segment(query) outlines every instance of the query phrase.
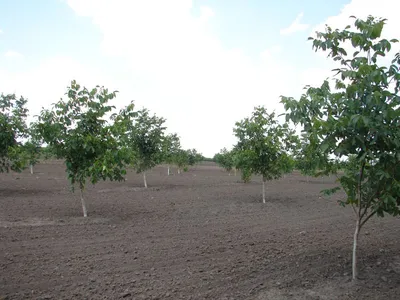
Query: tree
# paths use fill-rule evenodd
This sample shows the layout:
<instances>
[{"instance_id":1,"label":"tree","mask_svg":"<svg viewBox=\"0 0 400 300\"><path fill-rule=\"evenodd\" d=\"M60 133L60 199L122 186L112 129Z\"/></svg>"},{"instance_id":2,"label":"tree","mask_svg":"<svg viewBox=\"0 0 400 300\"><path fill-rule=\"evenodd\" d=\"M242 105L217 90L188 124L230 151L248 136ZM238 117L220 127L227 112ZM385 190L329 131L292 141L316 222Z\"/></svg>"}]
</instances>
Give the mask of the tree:
<instances>
[{"instance_id":1,"label":"tree","mask_svg":"<svg viewBox=\"0 0 400 300\"><path fill-rule=\"evenodd\" d=\"M326 154L320 151L315 147L311 147L310 144L315 146L319 145L314 141L310 141L315 137L305 133L302 133L299 142L299 147L295 153L295 168L299 170L303 175L307 176L307 182L309 176L317 177L324 174L320 171L325 169L332 161Z\"/></svg>"},{"instance_id":2,"label":"tree","mask_svg":"<svg viewBox=\"0 0 400 300\"><path fill-rule=\"evenodd\" d=\"M216 163L226 170L228 173L229 171L229 176L231 175L231 171L232 171L234 167L233 154L230 150L229 152L226 148L223 148L219 153L215 155L215 157Z\"/></svg>"},{"instance_id":3,"label":"tree","mask_svg":"<svg viewBox=\"0 0 400 300\"><path fill-rule=\"evenodd\" d=\"M295 136L293 131L289 129L287 124L280 125L275 117L275 113L268 114L264 107L256 107L253 112L251 117L236 123L234 130L235 135L239 140L236 147L239 152L239 162L241 169L247 171L246 175L251 174L259 174L262 176L263 188L263 203L265 203L265 185L266 181L280 178L288 169L290 150L294 147L292 143Z\"/></svg>"},{"instance_id":4,"label":"tree","mask_svg":"<svg viewBox=\"0 0 400 300\"><path fill-rule=\"evenodd\" d=\"M23 152L26 156L28 163L30 167L30 173L33 174L33 168L36 164L38 161L41 153L40 152L40 146L38 143L31 140L29 141L27 141L23 146Z\"/></svg>"},{"instance_id":5,"label":"tree","mask_svg":"<svg viewBox=\"0 0 400 300\"><path fill-rule=\"evenodd\" d=\"M38 133L49 146L58 158L63 158L65 161L67 176L74 192L74 185L78 183L84 218L87 217L87 209L83 194L87 179L93 184L101 180L123 180L126 173L124 165L127 161L127 154L118 144L119 135L123 135L124 129L116 124L110 124L106 119L107 114L111 113L114 107L107 104L116 97L116 92L109 92L107 88L96 86L92 91L82 87L73 80L66 93L68 100L61 100L53 105L52 109L42 109L37 125Z\"/></svg>"},{"instance_id":6,"label":"tree","mask_svg":"<svg viewBox=\"0 0 400 300\"><path fill-rule=\"evenodd\" d=\"M342 188L348 197L339 203L344 206L348 205L352 207L356 221L353 243L353 254L352 275L354 280L358 277L357 258L357 244L360 231L366 222L375 215L382 217L386 214L395 216L399 215L400 193L400 109L400 98L398 94L400 86L399 66L400 62L400 53L396 53L393 60L386 67L378 63L390 51L392 43L398 43L396 39L388 40L380 37L386 19L379 19L369 16L366 20L355 19L353 32L348 25L344 30L333 30L327 26L325 32L318 32L315 39L311 38L315 50L329 51L328 57L340 63L340 67L334 70L335 91L332 91L327 80L318 88L308 87L305 94L298 101L290 97L282 97L282 102L288 112L286 118L302 125L305 132L312 137L308 148L331 157L342 158L350 157L348 163L344 164L344 174L337 175L340 186L324 192L328 195ZM352 52L349 56L344 47L348 42L354 47ZM324 170L328 173L336 173L336 169L325 166Z\"/></svg>"},{"instance_id":7,"label":"tree","mask_svg":"<svg viewBox=\"0 0 400 300\"><path fill-rule=\"evenodd\" d=\"M178 135L176 134L170 134L165 137L163 147L164 156L164 160L168 165L168 169L167 174L170 175L170 165L174 163L175 159L178 154L180 147L180 139Z\"/></svg>"},{"instance_id":8,"label":"tree","mask_svg":"<svg viewBox=\"0 0 400 300\"><path fill-rule=\"evenodd\" d=\"M29 165L30 169L30 173L33 174L33 168L38 162L41 154L41 145L43 141L42 140L40 136L40 132L38 130L36 121L35 123L31 123L31 127L27 130L27 134L29 138L24 144L23 147L23 152Z\"/></svg>"},{"instance_id":9,"label":"tree","mask_svg":"<svg viewBox=\"0 0 400 300\"><path fill-rule=\"evenodd\" d=\"M162 162L164 151L163 147L165 142L165 138L164 133L166 128L162 125L165 123L165 119L155 116L157 115L150 116L148 109L143 109L138 112L133 124L129 127L129 131L127 134L128 138L127 143L133 152L131 164L132 164L138 173L143 173L144 186L147 187L146 171L152 168Z\"/></svg>"},{"instance_id":10,"label":"tree","mask_svg":"<svg viewBox=\"0 0 400 300\"><path fill-rule=\"evenodd\" d=\"M15 94L10 94L6 95L2 94L0 96L0 172L9 172L10 170L20 172L26 167L26 158L23 154L21 139L26 138L27 134L27 129L26 120L28 112L28 109L26 108L27 100L21 96L18 100Z\"/></svg>"},{"instance_id":11,"label":"tree","mask_svg":"<svg viewBox=\"0 0 400 300\"><path fill-rule=\"evenodd\" d=\"M178 150L174 158L174 161L177 166L178 170L178 174L180 174L184 168L185 170L189 164L189 155L188 151L181 149Z\"/></svg>"},{"instance_id":12,"label":"tree","mask_svg":"<svg viewBox=\"0 0 400 300\"><path fill-rule=\"evenodd\" d=\"M201 162L203 159L203 157L201 153L198 153L196 149L189 149L188 151L187 149L188 157L188 165L191 166L195 165L197 163Z\"/></svg>"}]
</instances>

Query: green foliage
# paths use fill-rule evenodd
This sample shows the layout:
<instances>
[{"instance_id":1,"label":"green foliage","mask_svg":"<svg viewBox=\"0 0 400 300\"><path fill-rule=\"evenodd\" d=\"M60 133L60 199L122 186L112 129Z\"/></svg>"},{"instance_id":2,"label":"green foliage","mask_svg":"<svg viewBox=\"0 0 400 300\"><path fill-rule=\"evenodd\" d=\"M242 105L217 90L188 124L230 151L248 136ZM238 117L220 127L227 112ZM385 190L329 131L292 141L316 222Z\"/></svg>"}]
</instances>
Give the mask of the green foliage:
<instances>
[{"instance_id":1,"label":"green foliage","mask_svg":"<svg viewBox=\"0 0 400 300\"><path fill-rule=\"evenodd\" d=\"M297 169L304 175L317 177L323 175L329 175L328 174L336 171L338 167L338 161L332 158L326 153L321 150L318 143L315 139L315 135L311 135L306 133L302 133L299 145L299 149L296 150L295 155L295 168Z\"/></svg>"},{"instance_id":2,"label":"green foliage","mask_svg":"<svg viewBox=\"0 0 400 300\"><path fill-rule=\"evenodd\" d=\"M349 31L350 26L340 31L327 27L324 33L319 32L316 39L311 38L315 50L328 51L328 56L340 63L340 67L334 69L335 90L331 90L330 83L326 81L318 88L308 87L305 93L298 101L290 97L282 97L282 102L288 112L287 119L302 125L305 132L311 138L307 149L312 154L322 154L326 157L349 157L349 161L344 166L344 174L338 176L338 181L348 197L340 204L352 206L357 220L356 236L364 224L374 215L383 216L387 214L395 216L399 215L400 193L400 98L398 94L400 86L400 53L396 53L389 64L384 66L377 63L389 52L393 43L398 43L396 39L389 40L380 38L381 32L386 20L370 17L365 20L355 19L355 31ZM348 42L353 46L353 53L348 55L343 45ZM336 173L336 169L325 165L323 170L329 173ZM355 267L352 276L356 277Z\"/></svg>"},{"instance_id":3,"label":"green foliage","mask_svg":"<svg viewBox=\"0 0 400 300\"><path fill-rule=\"evenodd\" d=\"M37 163L39 159L41 154L40 150L41 148L39 144L32 141L27 141L23 146L23 151L25 154L29 165L33 166Z\"/></svg>"},{"instance_id":4,"label":"green foliage","mask_svg":"<svg viewBox=\"0 0 400 300\"><path fill-rule=\"evenodd\" d=\"M198 153L196 149L189 149L188 151L187 149L188 157L188 165L191 166L195 165L197 163L201 162L203 159L203 157L201 153Z\"/></svg>"},{"instance_id":5,"label":"green foliage","mask_svg":"<svg viewBox=\"0 0 400 300\"><path fill-rule=\"evenodd\" d=\"M118 143L119 137L123 132L123 128L107 122L107 114L111 113L114 107L107 103L116 97L116 92L110 92L103 87L96 86L96 88L89 90L72 81L66 92L67 100L61 100L53 105L52 109L43 109L36 127L38 132L56 156L65 159L67 176L72 186L77 182L82 191L85 186L87 178L94 184L100 180L123 180L125 172L124 165L127 160L127 154Z\"/></svg>"},{"instance_id":6,"label":"green foliage","mask_svg":"<svg viewBox=\"0 0 400 300\"><path fill-rule=\"evenodd\" d=\"M163 160L168 164L174 164L175 162L176 157L178 154L181 146L180 145L180 139L178 135L176 134L170 134L166 136L165 135L163 146Z\"/></svg>"},{"instance_id":7,"label":"green foliage","mask_svg":"<svg viewBox=\"0 0 400 300\"><path fill-rule=\"evenodd\" d=\"M53 158L57 158L54 153L53 149L49 146L41 146L40 149L40 154L39 158L47 160Z\"/></svg>"},{"instance_id":8,"label":"green foliage","mask_svg":"<svg viewBox=\"0 0 400 300\"><path fill-rule=\"evenodd\" d=\"M162 162L165 151L165 127L162 125L165 123L165 119L155 116L157 115L150 116L148 109L143 109L138 111L133 123L128 126L127 139L126 144L131 150L131 163L139 174L152 168Z\"/></svg>"},{"instance_id":9,"label":"green foliage","mask_svg":"<svg viewBox=\"0 0 400 300\"><path fill-rule=\"evenodd\" d=\"M41 148L42 140L40 136L40 132L39 132L37 127L37 123L32 123L30 127L27 131L29 137L28 141L25 142L23 146L23 151L27 161L29 165L33 166L38 162L41 155Z\"/></svg>"},{"instance_id":10,"label":"green foliage","mask_svg":"<svg viewBox=\"0 0 400 300\"><path fill-rule=\"evenodd\" d=\"M214 157L212 158L208 157L204 157L203 156L202 161L209 162L215 162L215 158Z\"/></svg>"},{"instance_id":11,"label":"green foliage","mask_svg":"<svg viewBox=\"0 0 400 300\"><path fill-rule=\"evenodd\" d=\"M11 170L19 172L26 166L26 158L23 154L21 140L27 136L27 128L26 121L28 110L26 107L27 100L21 96L18 100L15 94L10 94L6 95L2 94L0 96L0 172L8 172Z\"/></svg>"},{"instance_id":12,"label":"green foliage","mask_svg":"<svg viewBox=\"0 0 400 300\"><path fill-rule=\"evenodd\" d=\"M203 160L203 156L194 149L185 150L181 149L179 149L174 156L173 159L174 165L175 163L178 168L178 173L180 173L180 170L188 170L188 166L192 166L199 162Z\"/></svg>"},{"instance_id":13,"label":"green foliage","mask_svg":"<svg viewBox=\"0 0 400 300\"><path fill-rule=\"evenodd\" d=\"M234 167L233 152L229 151L225 148L224 147L221 151L214 156L215 158L216 163L226 170L226 171L231 172Z\"/></svg>"},{"instance_id":14,"label":"green foliage","mask_svg":"<svg viewBox=\"0 0 400 300\"><path fill-rule=\"evenodd\" d=\"M189 156L188 151L182 150L184 149L179 149L179 151L177 151L177 153L174 159L175 164L177 165L178 169L182 169L188 166L189 164Z\"/></svg>"},{"instance_id":15,"label":"green foliage","mask_svg":"<svg viewBox=\"0 0 400 300\"><path fill-rule=\"evenodd\" d=\"M286 124L282 125L278 123L274 113L268 114L264 107L256 107L251 117L236 123L236 127L234 128L234 132L239 141L236 147L237 155L237 164L239 169L245 172L247 178L249 173L262 175L264 181L280 178L283 174L291 170L292 161L289 159L290 153L296 146L296 139L294 133Z\"/></svg>"}]
</instances>

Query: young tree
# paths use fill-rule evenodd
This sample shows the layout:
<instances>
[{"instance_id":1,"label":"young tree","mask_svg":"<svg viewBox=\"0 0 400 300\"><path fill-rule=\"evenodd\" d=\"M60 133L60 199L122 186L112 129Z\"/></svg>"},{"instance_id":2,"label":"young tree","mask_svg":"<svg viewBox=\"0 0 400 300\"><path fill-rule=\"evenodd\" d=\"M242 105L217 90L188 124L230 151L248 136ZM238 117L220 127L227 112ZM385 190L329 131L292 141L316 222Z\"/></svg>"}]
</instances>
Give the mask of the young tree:
<instances>
[{"instance_id":1,"label":"young tree","mask_svg":"<svg viewBox=\"0 0 400 300\"><path fill-rule=\"evenodd\" d=\"M43 141L42 140L40 136L40 132L38 131L37 122L32 122L27 132L28 140L24 143L23 148L23 152L28 163L30 168L30 173L33 174L33 167L37 164L42 153L41 152L41 145Z\"/></svg>"},{"instance_id":2,"label":"young tree","mask_svg":"<svg viewBox=\"0 0 400 300\"><path fill-rule=\"evenodd\" d=\"M108 113L112 112L113 106L108 105L109 101L115 98L117 92L110 92L103 87L98 86L90 91L84 87L80 86L76 81L72 81L71 86L67 88L67 100L61 100L52 106L51 110L43 109L39 117L37 129L43 139L54 152L57 157L65 160L67 176L71 184L73 190L76 183L78 184L84 217L87 217L87 209L83 194L87 179L94 184L101 180L124 180L125 170L123 165L127 162L126 152L122 152L116 135L122 134L124 130L114 124L109 124L106 119Z\"/></svg>"},{"instance_id":3,"label":"young tree","mask_svg":"<svg viewBox=\"0 0 400 300\"><path fill-rule=\"evenodd\" d=\"M21 96L18 100L15 94L10 94L6 95L2 94L0 96L0 172L8 172L11 170L19 172L26 167L26 158L23 154L21 139L25 138L27 135L27 129L26 120L28 112L28 109L26 108L27 100Z\"/></svg>"},{"instance_id":4,"label":"young tree","mask_svg":"<svg viewBox=\"0 0 400 300\"><path fill-rule=\"evenodd\" d=\"M252 154L251 150L241 150L237 149L237 145L236 147L233 151L233 161L235 169L236 172L236 170L240 170L241 174L241 179L242 179L244 183L249 183L251 179L252 173L251 162L252 164Z\"/></svg>"},{"instance_id":5,"label":"young tree","mask_svg":"<svg viewBox=\"0 0 400 300\"><path fill-rule=\"evenodd\" d=\"M266 181L280 178L284 173L288 171L288 166L290 151L294 146L291 142L294 140L294 133L286 124L280 125L276 119L274 113L268 114L264 107L256 107L251 117L236 123L234 130L235 135L239 140L237 147L240 153L240 159L244 169L254 174L259 174L262 176L263 188L263 203L265 203L265 185Z\"/></svg>"},{"instance_id":6,"label":"young tree","mask_svg":"<svg viewBox=\"0 0 400 300\"><path fill-rule=\"evenodd\" d=\"M164 160L168 165L168 169L167 173L169 177L170 174L170 165L175 163L174 162L175 158L178 154L180 147L180 139L178 135L176 134L170 134L165 137L163 147L164 156Z\"/></svg>"},{"instance_id":7,"label":"young tree","mask_svg":"<svg viewBox=\"0 0 400 300\"><path fill-rule=\"evenodd\" d=\"M203 157L201 153L198 153L196 149L189 149L188 151L187 149L188 157L188 164L189 166L193 166L197 163L201 162L203 159Z\"/></svg>"},{"instance_id":8,"label":"young tree","mask_svg":"<svg viewBox=\"0 0 400 300\"><path fill-rule=\"evenodd\" d=\"M234 167L233 155L231 151L229 151L225 148L223 148L219 153L215 155L216 163L226 170L228 172L230 177L232 171Z\"/></svg>"},{"instance_id":9,"label":"young tree","mask_svg":"<svg viewBox=\"0 0 400 300\"><path fill-rule=\"evenodd\" d=\"M352 275L355 280L358 274L357 261L357 244L360 231L366 222L375 215L382 217L386 214L395 216L399 215L400 195L400 98L398 94L400 86L399 66L400 62L400 53L396 53L393 60L385 67L377 62L390 51L392 44L398 42L394 39L389 41L380 37L385 23L385 19L377 19L370 16L366 20L356 19L354 23L355 28L352 32L349 25L343 30L333 30L327 26L325 32L318 32L312 44L315 50L329 51L328 56L340 63L340 67L334 70L335 90L331 91L329 82L325 81L320 88L309 87L304 95L297 101L290 97L282 97L282 102L288 112L287 118L302 125L306 133L311 136L309 148L333 157L340 158L350 156L350 162L344 165L345 173L337 177L348 198L340 202L343 206L350 205L354 212L356 223L353 244L353 256ZM349 56L343 46L348 42L354 47L353 52ZM324 191L329 194L341 188ZM326 172L331 173L337 171L325 168Z\"/></svg>"},{"instance_id":10,"label":"young tree","mask_svg":"<svg viewBox=\"0 0 400 300\"><path fill-rule=\"evenodd\" d=\"M180 174L184 168L185 170L189 164L189 155L188 151L181 149L179 149L179 150L174 157L174 162L177 166L178 170L178 174Z\"/></svg>"},{"instance_id":11,"label":"young tree","mask_svg":"<svg viewBox=\"0 0 400 300\"><path fill-rule=\"evenodd\" d=\"M131 162L138 173L143 173L144 186L147 187L146 171L161 163L163 158L164 134L166 128L162 125L165 123L165 119L155 116L157 115L150 116L148 109L143 109L138 111L134 123L130 126L128 134L128 146L132 148L134 160Z\"/></svg>"},{"instance_id":12,"label":"young tree","mask_svg":"<svg viewBox=\"0 0 400 300\"><path fill-rule=\"evenodd\" d=\"M30 140L31 141L27 141L23 146L23 152L26 157L27 160L30 168L30 173L33 174L33 168L39 160L40 154L41 154L40 149L41 149L39 144L37 142Z\"/></svg>"}]
</instances>

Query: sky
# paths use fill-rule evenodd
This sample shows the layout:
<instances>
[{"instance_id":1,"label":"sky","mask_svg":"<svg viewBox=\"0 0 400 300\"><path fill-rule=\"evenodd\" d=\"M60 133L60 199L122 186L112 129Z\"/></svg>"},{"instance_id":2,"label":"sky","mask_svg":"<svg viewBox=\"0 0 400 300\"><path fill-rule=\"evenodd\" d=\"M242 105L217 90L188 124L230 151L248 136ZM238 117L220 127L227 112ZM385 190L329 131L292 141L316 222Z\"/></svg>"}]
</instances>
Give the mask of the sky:
<instances>
[{"instance_id":1,"label":"sky","mask_svg":"<svg viewBox=\"0 0 400 300\"><path fill-rule=\"evenodd\" d=\"M165 118L169 133L179 133L183 148L194 148L209 158L224 147L231 148L236 141L233 132L234 123L250 115L255 106L262 105L270 111L283 112L280 95L299 98L305 85L318 85L331 74L333 66L324 53L315 53L307 39L317 31L323 31L325 24L341 29L352 22L351 15L363 18L369 15L388 18L383 35L392 38L399 38L398 0L307 0L303 1L287 0L276 1L264 0L57 0L0 0L0 92L21 95L27 98L31 118L63 97L72 79L89 88L100 85L119 92L113 103L119 109L134 100L137 109L145 107L157 115Z\"/></svg>"}]
</instances>

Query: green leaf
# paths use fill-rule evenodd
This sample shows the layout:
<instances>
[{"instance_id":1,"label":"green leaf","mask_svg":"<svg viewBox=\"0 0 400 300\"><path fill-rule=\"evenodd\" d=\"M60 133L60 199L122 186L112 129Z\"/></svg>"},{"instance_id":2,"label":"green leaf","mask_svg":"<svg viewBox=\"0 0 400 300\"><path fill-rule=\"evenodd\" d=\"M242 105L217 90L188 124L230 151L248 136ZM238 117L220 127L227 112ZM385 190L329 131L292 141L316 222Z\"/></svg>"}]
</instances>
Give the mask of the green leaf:
<instances>
[{"instance_id":1,"label":"green leaf","mask_svg":"<svg viewBox=\"0 0 400 300\"><path fill-rule=\"evenodd\" d=\"M322 190L321 193L326 196L330 196L335 193L341 190L341 188L339 187L333 187L335 188L326 189Z\"/></svg>"},{"instance_id":2,"label":"green leaf","mask_svg":"<svg viewBox=\"0 0 400 300\"><path fill-rule=\"evenodd\" d=\"M375 39L381 36L381 34L384 24L384 22L379 22L375 24L374 23L373 28L371 34L371 38L374 39Z\"/></svg>"}]
</instances>

